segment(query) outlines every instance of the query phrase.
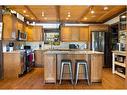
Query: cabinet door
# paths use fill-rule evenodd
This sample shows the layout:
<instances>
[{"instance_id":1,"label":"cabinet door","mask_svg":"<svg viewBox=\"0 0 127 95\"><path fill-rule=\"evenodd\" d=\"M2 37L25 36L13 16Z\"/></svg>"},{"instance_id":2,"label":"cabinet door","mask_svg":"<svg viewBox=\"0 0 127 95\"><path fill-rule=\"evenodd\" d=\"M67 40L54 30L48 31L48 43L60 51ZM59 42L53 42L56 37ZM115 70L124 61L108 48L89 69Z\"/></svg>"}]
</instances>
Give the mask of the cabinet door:
<instances>
[{"instance_id":1,"label":"cabinet door","mask_svg":"<svg viewBox=\"0 0 127 95\"><path fill-rule=\"evenodd\" d=\"M71 41L79 41L79 27L71 27Z\"/></svg>"},{"instance_id":2,"label":"cabinet door","mask_svg":"<svg viewBox=\"0 0 127 95\"><path fill-rule=\"evenodd\" d=\"M61 41L63 41L67 42L71 41L71 28L69 27L62 27L61 30Z\"/></svg>"},{"instance_id":3,"label":"cabinet door","mask_svg":"<svg viewBox=\"0 0 127 95\"><path fill-rule=\"evenodd\" d=\"M35 66L40 67L44 66L43 65L42 60L43 60L42 56L43 58L42 51L43 50L36 50L35 53Z\"/></svg>"},{"instance_id":4,"label":"cabinet door","mask_svg":"<svg viewBox=\"0 0 127 95\"><path fill-rule=\"evenodd\" d=\"M91 55L91 82L101 82L102 80L102 69L103 59L103 55L101 55L97 54L99 55L95 54L93 55Z\"/></svg>"},{"instance_id":5,"label":"cabinet door","mask_svg":"<svg viewBox=\"0 0 127 95\"><path fill-rule=\"evenodd\" d=\"M31 26L27 26L25 27L25 31L27 34L27 41L32 41L33 39L32 34L33 36L33 27Z\"/></svg>"},{"instance_id":6,"label":"cabinet door","mask_svg":"<svg viewBox=\"0 0 127 95\"><path fill-rule=\"evenodd\" d=\"M33 31L33 41L42 41L42 27L36 26L34 26Z\"/></svg>"},{"instance_id":7,"label":"cabinet door","mask_svg":"<svg viewBox=\"0 0 127 95\"><path fill-rule=\"evenodd\" d=\"M13 21L12 16L9 14L4 14L3 17L3 25L4 23L3 28L3 38L4 40L8 39L12 39L12 35L13 27L12 28Z\"/></svg>"},{"instance_id":8,"label":"cabinet door","mask_svg":"<svg viewBox=\"0 0 127 95\"><path fill-rule=\"evenodd\" d=\"M89 28L87 27L80 27L80 41L84 41L83 42L87 41L88 43L89 39Z\"/></svg>"},{"instance_id":9,"label":"cabinet door","mask_svg":"<svg viewBox=\"0 0 127 95\"><path fill-rule=\"evenodd\" d=\"M54 54L55 55L52 54L50 55L44 55L44 79L45 83L56 83L56 55Z\"/></svg>"}]
</instances>

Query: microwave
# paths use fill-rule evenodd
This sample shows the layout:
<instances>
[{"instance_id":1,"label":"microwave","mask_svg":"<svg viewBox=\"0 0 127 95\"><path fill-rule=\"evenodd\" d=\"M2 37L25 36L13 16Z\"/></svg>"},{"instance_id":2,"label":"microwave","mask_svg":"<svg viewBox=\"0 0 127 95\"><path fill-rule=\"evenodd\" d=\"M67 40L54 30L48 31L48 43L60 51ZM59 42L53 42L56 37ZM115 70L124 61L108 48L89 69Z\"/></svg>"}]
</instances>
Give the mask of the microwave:
<instances>
[{"instance_id":1,"label":"microwave","mask_svg":"<svg viewBox=\"0 0 127 95\"><path fill-rule=\"evenodd\" d=\"M27 40L27 34L24 32L22 32L18 30L18 38L16 38L20 41L24 41Z\"/></svg>"}]
</instances>

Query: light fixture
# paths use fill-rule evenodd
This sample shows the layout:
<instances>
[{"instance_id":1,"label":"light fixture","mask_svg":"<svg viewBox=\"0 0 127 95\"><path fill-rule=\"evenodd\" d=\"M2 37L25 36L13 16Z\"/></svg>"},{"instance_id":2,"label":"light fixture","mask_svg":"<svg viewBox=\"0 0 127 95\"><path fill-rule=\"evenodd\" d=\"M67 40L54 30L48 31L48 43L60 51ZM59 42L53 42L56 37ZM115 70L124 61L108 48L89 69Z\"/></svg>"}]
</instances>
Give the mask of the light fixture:
<instances>
[{"instance_id":1,"label":"light fixture","mask_svg":"<svg viewBox=\"0 0 127 95\"><path fill-rule=\"evenodd\" d=\"M89 18L85 17L83 18L86 20Z\"/></svg>"},{"instance_id":2,"label":"light fixture","mask_svg":"<svg viewBox=\"0 0 127 95\"><path fill-rule=\"evenodd\" d=\"M68 17L71 17L70 13L69 15L68 13Z\"/></svg>"},{"instance_id":3,"label":"light fixture","mask_svg":"<svg viewBox=\"0 0 127 95\"><path fill-rule=\"evenodd\" d=\"M33 20L35 18L30 18Z\"/></svg>"},{"instance_id":4,"label":"light fixture","mask_svg":"<svg viewBox=\"0 0 127 95\"><path fill-rule=\"evenodd\" d=\"M91 9L91 14L94 14L96 12L92 10Z\"/></svg>"},{"instance_id":5,"label":"light fixture","mask_svg":"<svg viewBox=\"0 0 127 95\"><path fill-rule=\"evenodd\" d=\"M108 10L108 7L106 6L105 5L104 10Z\"/></svg>"},{"instance_id":6,"label":"light fixture","mask_svg":"<svg viewBox=\"0 0 127 95\"><path fill-rule=\"evenodd\" d=\"M23 13L26 13L26 10L24 10Z\"/></svg>"},{"instance_id":7,"label":"light fixture","mask_svg":"<svg viewBox=\"0 0 127 95\"><path fill-rule=\"evenodd\" d=\"M67 21L69 18L66 18Z\"/></svg>"},{"instance_id":8,"label":"light fixture","mask_svg":"<svg viewBox=\"0 0 127 95\"><path fill-rule=\"evenodd\" d=\"M126 16L124 15L122 16L120 17L122 18L126 18Z\"/></svg>"},{"instance_id":9,"label":"light fixture","mask_svg":"<svg viewBox=\"0 0 127 95\"><path fill-rule=\"evenodd\" d=\"M44 17L45 20L47 20L47 17Z\"/></svg>"},{"instance_id":10,"label":"light fixture","mask_svg":"<svg viewBox=\"0 0 127 95\"><path fill-rule=\"evenodd\" d=\"M43 18L45 13L43 12L42 12L42 16Z\"/></svg>"}]
</instances>

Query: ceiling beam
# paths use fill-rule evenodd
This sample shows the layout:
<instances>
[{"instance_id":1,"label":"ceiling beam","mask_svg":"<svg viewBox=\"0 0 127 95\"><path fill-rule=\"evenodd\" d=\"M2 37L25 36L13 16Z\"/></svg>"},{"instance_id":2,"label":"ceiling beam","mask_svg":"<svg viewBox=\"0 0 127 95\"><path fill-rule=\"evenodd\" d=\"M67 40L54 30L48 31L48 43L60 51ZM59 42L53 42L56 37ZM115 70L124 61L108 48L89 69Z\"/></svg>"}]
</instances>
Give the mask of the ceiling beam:
<instances>
[{"instance_id":1,"label":"ceiling beam","mask_svg":"<svg viewBox=\"0 0 127 95\"><path fill-rule=\"evenodd\" d=\"M56 6L56 10L57 16L57 21L60 21L60 6Z\"/></svg>"},{"instance_id":2,"label":"ceiling beam","mask_svg":"<svg viewBox=\"0 0 127 95\"><path fill-rule=\"evenodd\" d=\"M37 19L35 20L39 20L39 19L33 12L29 7L29 6L24 5L25 8Z\"/></svg>"},{"instance_id":3,"label":"ceiling beam","mask_svg":"<svg viewBox=\"0 0 127 95\"><path fill-rule=\"evenodd\" d=\"M109 11L105 13L105 14L100 17L96 20L97 22L104 21L107 19L111 18L113 15L116 15L117 13L119 13L120 9L122 10L121 8L115 7ZM116 10L116 13L114 14L114 13L112 13L113 10ZM110 16L108 18L104 19L106 16ZM111 14L111 15L108 14ZM117 9L118 8L118 9ZM117 9L117 10L116 9ZM119 11L118 10L119 10Z\"/></svg>"},{"instance_id":4,"label":"ceiling beam","mask_svg":"<svg viewBox=\"0 0 127 95\"><path fill-rule=\"evenodd\" d=\"M88 6L86 10L84 10L83 14L79 17L78 21L80 21L88 14L90 10L93 6ZM80 11L80 10L79 9L79 11Z\"/></svg>"},{"instance_id":5,"label":"ceiling beam","mask_svg":"<svg viewBox=\"0 0 127 95\"><path fill-rule=\"evenodd\" d=\"M103 21L104 24L105 22L112 19L117 16L126 11L126 8L123 9L116 14L115 14L104 20Z\"/></svg>"}]
</instances>

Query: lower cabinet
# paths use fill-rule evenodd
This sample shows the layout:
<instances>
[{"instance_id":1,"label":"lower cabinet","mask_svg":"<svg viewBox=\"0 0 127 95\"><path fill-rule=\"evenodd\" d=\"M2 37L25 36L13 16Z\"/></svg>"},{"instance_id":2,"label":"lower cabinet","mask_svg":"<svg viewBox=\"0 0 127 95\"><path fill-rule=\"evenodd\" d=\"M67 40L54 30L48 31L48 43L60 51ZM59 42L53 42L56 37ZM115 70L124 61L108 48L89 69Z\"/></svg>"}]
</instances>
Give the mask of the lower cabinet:
<instances>
[{"instance_id":1,"label":"lower cabinet","mask_svg":"<svg viewBox=\"0 0 127 95\"><path fill-rule=\"evenodd\" d=\"M43 51L41 50L36 50L35 53L35 66L38 67L43 67L43 53L42 55Z\"/></svg>"},{"instance_id":2,"label":"lower cabinet","mask_svg":"<svg viewBox=\"0 0 127 95\"><path fill-rule=\"evenodd\" d=\"M45 54L44 57L44 82L47 83L56 83L56 54Z\"/></svg>"},{"instance_id":3,"label":"lower cabinet","mask_svg":"<svg viewBox=\"0 0 127 95\"><path fill-rule=\"evenodd\" d=\"M19 53L11 53L7 52L9 53L3 53L3 57L4 71L4 79L13 79L18 78L19 75L22 69L22 64L23 64L21 60L21 54Z\"/></svg>"},{"instance_id":4,"label":"lower cabinet","mask_svg":"<svg viewBox=\"0 0 127 95\"><path fill-rule=\"evenodd\" d=\"M91 56L91 79L90 77L92 83L93 82L101 82L102 80L102 70L103 62L103 58L104 56L100 54L94 54L92 55Z\"/></svg>"}]
</instances>

